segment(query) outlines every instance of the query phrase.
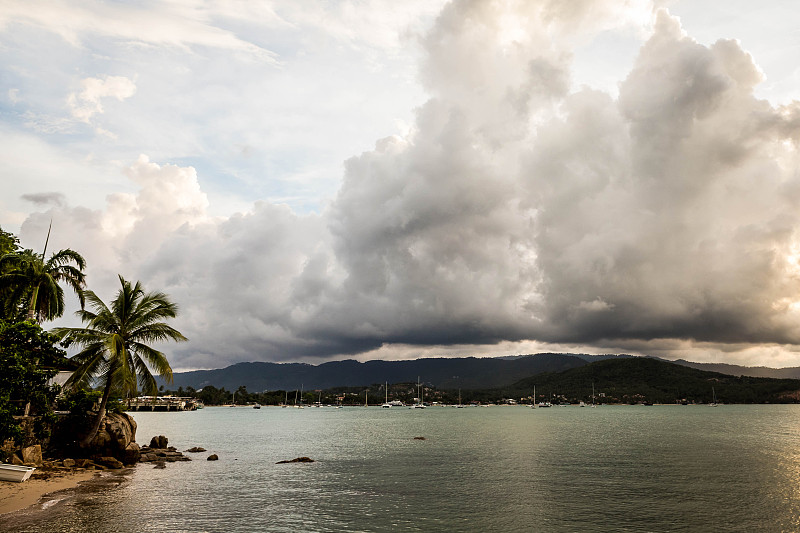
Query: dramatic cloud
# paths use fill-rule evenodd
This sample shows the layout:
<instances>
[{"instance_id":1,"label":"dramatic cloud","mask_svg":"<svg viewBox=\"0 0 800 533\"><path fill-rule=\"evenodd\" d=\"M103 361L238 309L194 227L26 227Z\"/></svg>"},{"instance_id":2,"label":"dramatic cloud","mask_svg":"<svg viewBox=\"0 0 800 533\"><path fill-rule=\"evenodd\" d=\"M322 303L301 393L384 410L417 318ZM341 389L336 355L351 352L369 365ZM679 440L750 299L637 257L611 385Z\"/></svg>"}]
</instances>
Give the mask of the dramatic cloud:
<instances>
[{"instance_id":1,"label":"dramatic cloud","mask_svg":"<svg viewBox=\"0 0 800 533\"><path fill-rule=\"evenodd\" d=\"M102 295L113 292L117 273L167 292L183 307L177 326L192 342L172 349L176 368L215 367L242 360L307 360L369 354L392 357L438 353L469 355L505 350L627 351L693 359L789 364L800 341L800 102L777 106L754 95L765 75L738 41L722 39L706 47L685 34L678 19L643 2L451 2L420 41L424 54L419 71L428 99L416 108L408 133L382 138L369 150L347 159L335 197L318 213L307 213L257 195L251 207L233 215L213 215L203 176L214 169L141 157L118 173L128 178L124 189L109 191L104 206L90 209L62 204L26 219L21 234L34 242L54 217L56 244L86 251L92 288ZM613 31L648 33L633 64L614 92L573 84L575 53L599 36ZM89 120L101 113L103 99L132 97L148 90L144 75L133 85L129 78L91 78L75 96L74 114ZM364 25L381 19L343 11L331 29L343 43L392 48L398 41L378 32L357 43L342 20ZM285 31L298 16L271 9L270 24ZM237 143L239 154L252 158L259 140L252 136ZM327 10L307 12L303 24L322 26Z\"/></svg>"}]
</instances>

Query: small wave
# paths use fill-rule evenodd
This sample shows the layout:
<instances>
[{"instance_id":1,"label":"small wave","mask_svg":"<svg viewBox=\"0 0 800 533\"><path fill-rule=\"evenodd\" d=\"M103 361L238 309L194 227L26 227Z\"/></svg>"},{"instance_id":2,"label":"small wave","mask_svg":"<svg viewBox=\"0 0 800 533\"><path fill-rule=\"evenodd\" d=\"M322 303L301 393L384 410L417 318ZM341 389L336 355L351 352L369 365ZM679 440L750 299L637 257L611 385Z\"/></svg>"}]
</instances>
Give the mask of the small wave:
<instances>
[{"instance_id":1,"label":"small wave","mask_svg":"<svg viewBox=\"0 0 800 533\"><path fill-rule=\"evenodd\" d=\"M46 501L41 504L41 509L46 509L50 507L51 507L59 502L64 500L66 498L54 498L54 499Z\"/></svg>"}]
</instances>

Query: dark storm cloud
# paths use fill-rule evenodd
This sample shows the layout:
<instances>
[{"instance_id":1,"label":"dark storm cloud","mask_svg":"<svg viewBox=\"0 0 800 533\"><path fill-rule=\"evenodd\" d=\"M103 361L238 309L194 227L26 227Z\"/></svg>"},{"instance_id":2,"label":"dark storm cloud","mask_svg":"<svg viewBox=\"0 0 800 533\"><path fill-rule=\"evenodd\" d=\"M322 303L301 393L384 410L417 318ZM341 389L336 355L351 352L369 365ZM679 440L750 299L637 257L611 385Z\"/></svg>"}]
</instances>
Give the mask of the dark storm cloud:
<instances>
[{"instance_id":1,"label":"dark storm cloud","mask_svg":"<svg viewBox=\"0 0 800 533\"><path fill-rule=\"evenodd\" d=\"M66 198L63 193L55 192L49 192L45 193L39 193L25 194L21 196L22 199L41 207L50 206L63 207L66 203Z\"/></svg>"}]
</instances>

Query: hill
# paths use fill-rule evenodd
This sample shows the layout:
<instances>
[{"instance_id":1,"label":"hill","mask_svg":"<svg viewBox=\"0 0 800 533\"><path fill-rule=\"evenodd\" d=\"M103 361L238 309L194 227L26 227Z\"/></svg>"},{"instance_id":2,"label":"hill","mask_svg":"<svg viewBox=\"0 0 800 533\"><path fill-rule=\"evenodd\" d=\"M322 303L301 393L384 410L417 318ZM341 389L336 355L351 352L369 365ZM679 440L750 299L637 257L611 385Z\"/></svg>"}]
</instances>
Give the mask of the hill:
<instances>
[{"instance_id":1,"label":"hill","mask_svg":"<svg viewBox=\"0 0 800 533\"><path fill-rule=\"evenodd\" d=\"M348 360L331 362L315 365L296 363L272 363L260 362L240 363L221 369L175 373L173 384L158 383L174 391L179 387L200 389L207 385L234 390L243 385L251 392L270 390L293 390L302 387L306 390L361 386L380 383L416 382L418 378L430 385L440 389L456 388L473 389L505 387L525 377L547 372L558 372L586 365L587 361L579 357L562 354L538 354L509 358L432 358L398 361L384 361L378 360L363 362Z\"/></svg>"},{"instance_id":2,"label":"hill","mask_svg":"<svg viewBox=\"0 0 800 533\"><path fill-rule=\"evenodd\" d=\"M722 363L698 363L680 359L673 362L682 365L697 369L737 376L766 377L780 379L800 379L800 367L774 368L761 366L751 367Z\"/></svg>"},{"instance_id":3,"label":"hill","mask_svg":"<svg viewBox=\"0 0 800 533\"><path fill-rule=\"evenodd\" d=\"M509 387L510 396L529 396L535 384L538 399L565 397L573 401L591 402L592 383L600 402L636 403L640 402L671 403L682 400L697 403L709 403L712 398L712 386L719 401L725 403L795 403L800 401L800 380L727 375L722 373L705 371L653 358L632 357L602 360L558 373L547 373L522 379Z\"/></svg>"}]
</instances>

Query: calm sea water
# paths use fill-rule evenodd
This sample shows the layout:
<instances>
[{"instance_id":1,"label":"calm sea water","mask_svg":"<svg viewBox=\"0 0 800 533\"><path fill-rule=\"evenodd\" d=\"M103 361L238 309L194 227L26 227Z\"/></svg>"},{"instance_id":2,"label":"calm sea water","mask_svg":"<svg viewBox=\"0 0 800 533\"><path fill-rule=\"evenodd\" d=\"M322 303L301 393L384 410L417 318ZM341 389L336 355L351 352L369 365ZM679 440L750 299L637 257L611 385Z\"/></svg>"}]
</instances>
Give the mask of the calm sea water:
<instances>
[{"instance_id":1,"label":"calm sea water","mask_svg":"<svg viewBox=\"0 0 800 533\"><path fill-rule=\"evenodd\" d=\"M186 413L135 413L140 444L162 433L180 450L199 445L208 449L187 463L173 463L161 470L142 463L119 488L64 499L42 513L23 513L0 522L0 529L37 532L73 531L114 532L249 532L462 531L466 532L563 531L800 531L800 406L604 406L594 409L574 406L536 409L521 407L441 408L418 410L403 408L212 408ZM317 460L311 464L274 464L301 455ZM219 454L220 461L207 462L209 453Z\"/></svg>"}]
</instances>

